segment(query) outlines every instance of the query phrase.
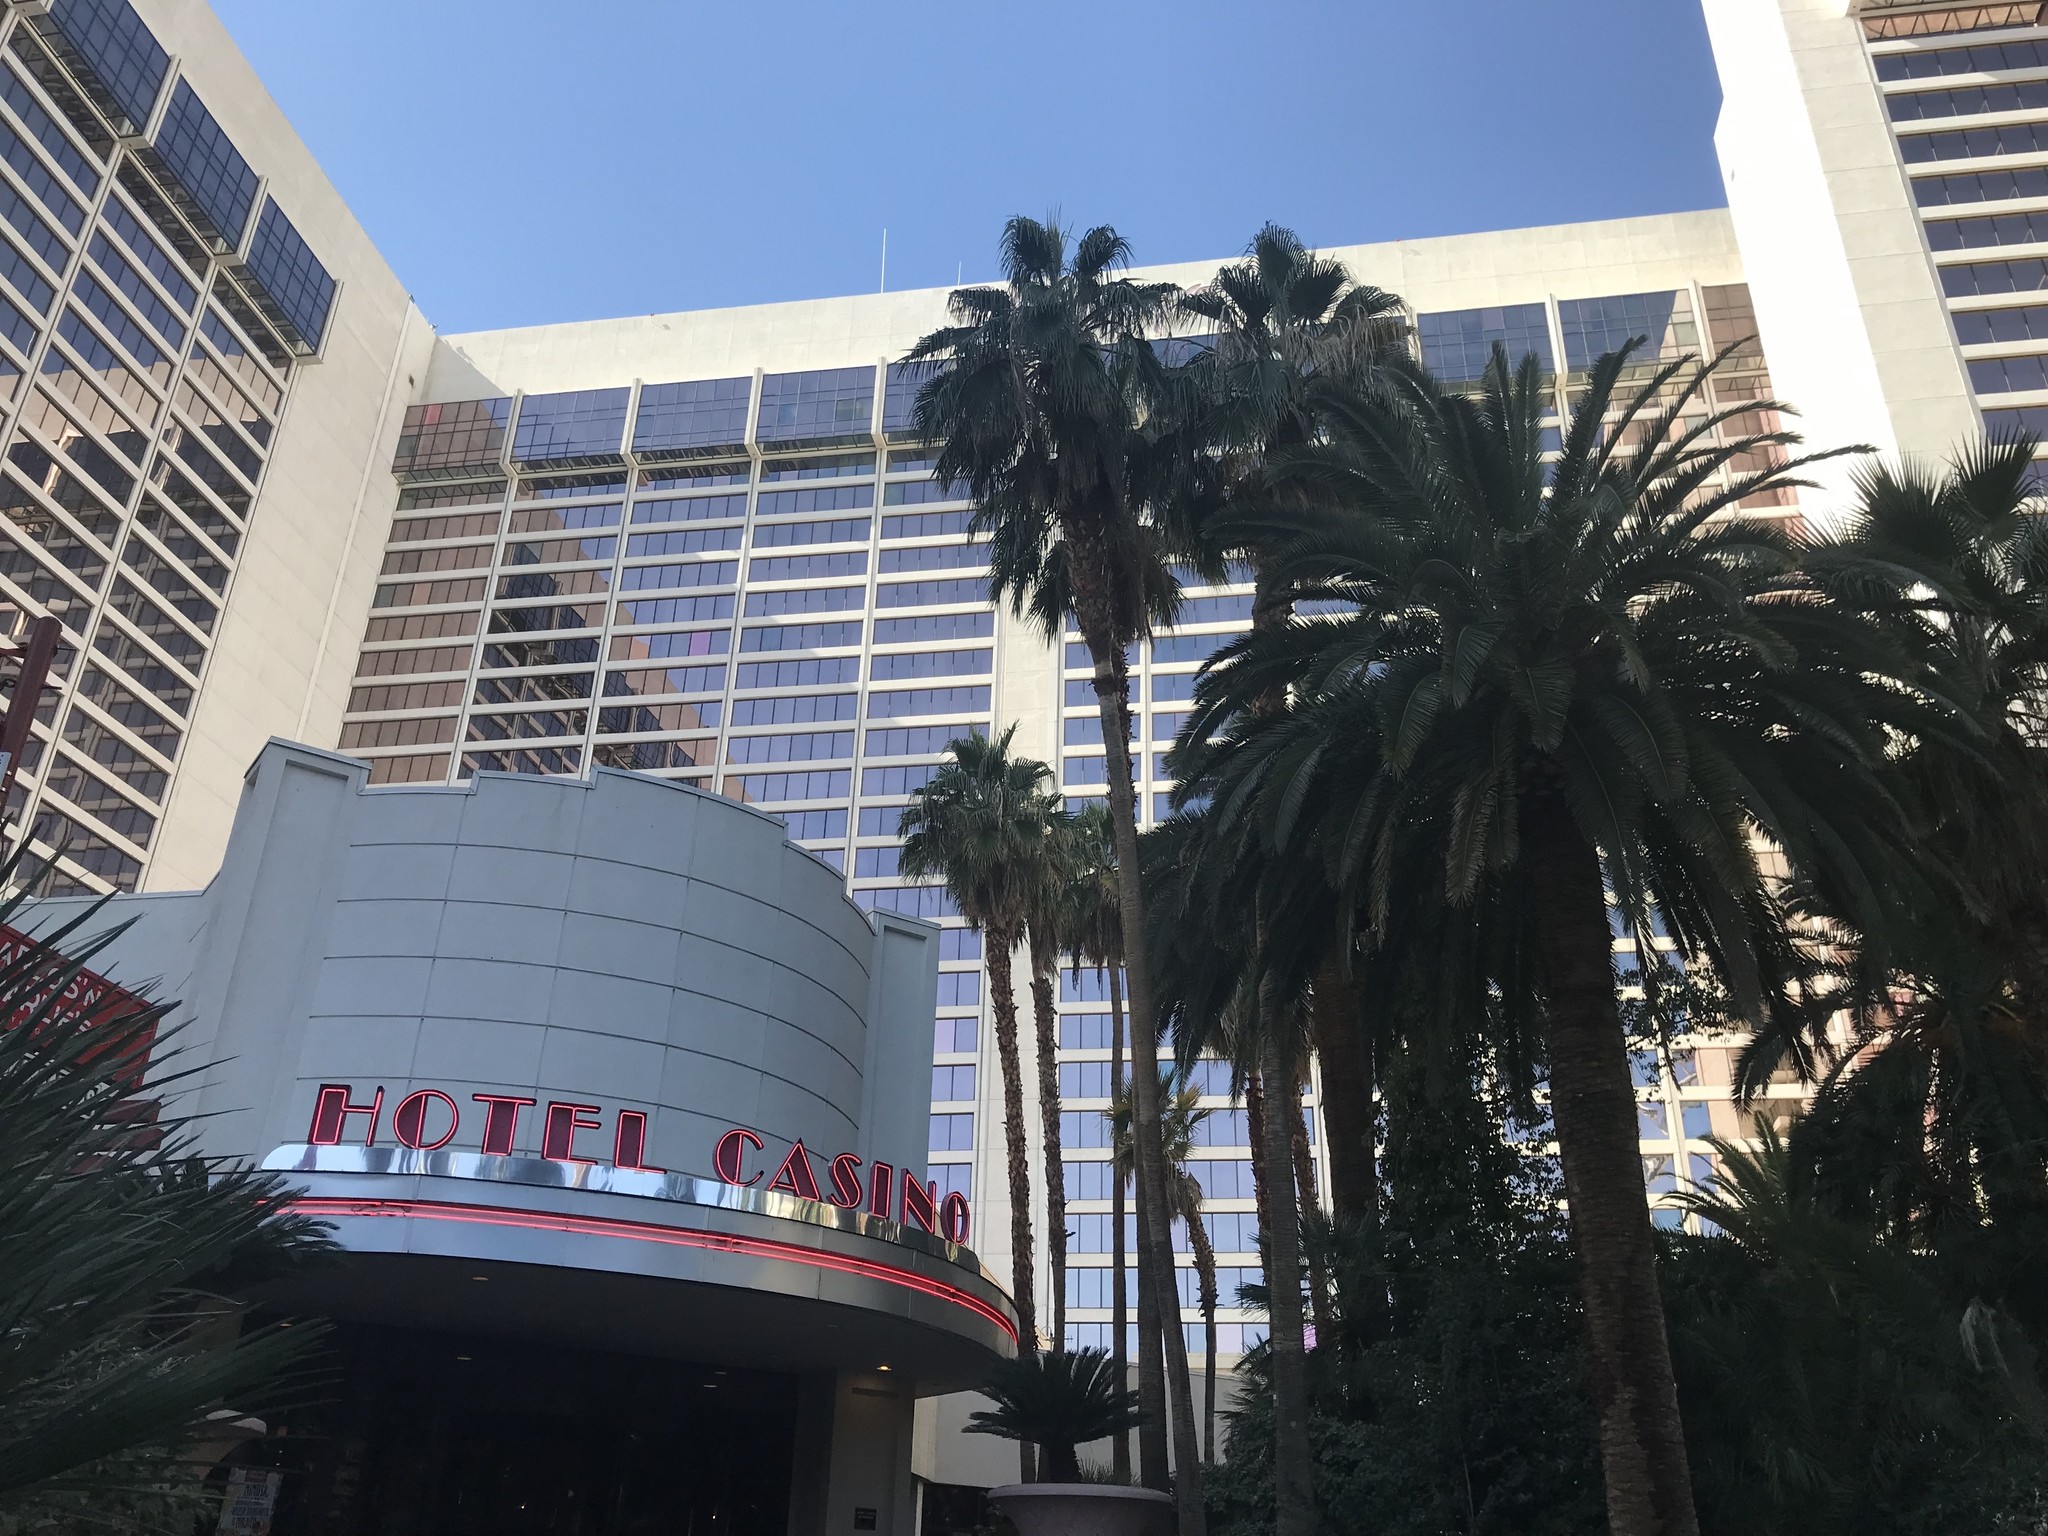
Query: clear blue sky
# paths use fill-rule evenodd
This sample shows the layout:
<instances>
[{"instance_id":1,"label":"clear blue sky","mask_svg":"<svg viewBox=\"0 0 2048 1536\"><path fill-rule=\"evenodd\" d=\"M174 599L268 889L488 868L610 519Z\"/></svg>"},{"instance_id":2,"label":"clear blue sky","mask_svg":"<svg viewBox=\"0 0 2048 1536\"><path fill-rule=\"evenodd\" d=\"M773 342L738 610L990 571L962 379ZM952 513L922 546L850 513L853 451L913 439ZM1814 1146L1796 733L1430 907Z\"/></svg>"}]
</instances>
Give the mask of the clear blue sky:
<instances>
[{"instance_id":1,"label":"clear blue sky","mask_svg":"<svg viewBox=\"0 0 2048 1536\"><path fill-rule=\"evenodd\" d=\"M1710 143L1718 92L1697 0L786 0L772 5L683 0L212 0L231 32L434 324L451 331L842 294L876 287L885 226L891 289L989 277L1000 222L1015 211L1117 225L1147 263L1229 255L1266 219L1288 224L1313 244L1338 244L1717 206L1724 201Z\"/></svg>"}]
</instances>

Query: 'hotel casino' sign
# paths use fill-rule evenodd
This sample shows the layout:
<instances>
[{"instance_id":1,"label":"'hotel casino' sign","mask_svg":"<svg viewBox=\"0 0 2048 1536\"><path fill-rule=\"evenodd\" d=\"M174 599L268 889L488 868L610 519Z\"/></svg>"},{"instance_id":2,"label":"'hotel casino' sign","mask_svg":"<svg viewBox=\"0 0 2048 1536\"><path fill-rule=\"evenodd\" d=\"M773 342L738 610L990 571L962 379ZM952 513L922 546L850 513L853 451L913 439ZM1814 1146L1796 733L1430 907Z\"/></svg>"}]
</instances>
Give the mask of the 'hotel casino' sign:
<instances>
[{"instance_id":1,"label":"'hotel casino' sign","mask_svg":"<svg viewBox=\"0 0 2048 1536\"><path fill-rule=\"evenodd\" d=\"M956 1192L939 1199L935 1186L919 1178L913 1170L878 1161L868 1166L854 1153L839 1153L824 1165L830 1190L821 1186L812 1153L798 1139L762 1188L900 1223L965 1246L972 1226L968 1199ZM408 1149L432 1152L449 1146L460 1130L463 1115L453 1094L427 1087L407 1094L393 1108L388 1125L393 1139ZM352 1117L363 1117L363 1146L373 1146L383 1121L384 1090L380 1085L367 1103L353 1102L351 1084L322 1084L318 1090L306 1142L315 1146L339 1146L352 1129ZM541 1157L546 1160L590 1164L606 1160L578 1151L579 1136L587 1149L606 1128L600 1105L582 1102L549 1101L542 1112ZM485 1155L513 1156L521 1114L539 1103L533 1096L473 1092L469 1098L484 1107L480 1149ZM761 1186L765 1170L747 1171L749 1153L762 1151L765 1139L751 1130L734 1127L718 1138L712 1168L721 1181L739 1187ZM660 1173L668 1171L646 1162L647 1114L622 1108L614 1116L610 1163L620 1169Z\"/></svg>"}]
</instances>

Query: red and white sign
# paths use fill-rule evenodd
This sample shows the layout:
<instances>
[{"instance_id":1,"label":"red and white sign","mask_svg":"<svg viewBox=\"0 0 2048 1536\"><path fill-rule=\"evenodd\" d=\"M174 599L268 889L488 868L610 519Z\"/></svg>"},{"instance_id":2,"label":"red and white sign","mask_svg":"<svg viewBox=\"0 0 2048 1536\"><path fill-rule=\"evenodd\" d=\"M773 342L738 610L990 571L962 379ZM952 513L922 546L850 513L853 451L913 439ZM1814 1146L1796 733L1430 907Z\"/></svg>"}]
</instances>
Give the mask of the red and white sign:
<instances>
[{"instance_id":1,"label":"red and white sign","mask_svg":"<svg viewBox=\"0 0 2048 1536\"><path fill-rule=\"evenodd\" d=\"M889 1220L965 1245L972 1227L967 1198L956 1192L939 1199L935 1185L919 1178L913 1170L878 1161L865 1168L862 1157L841 1152L826 1164L829 1193L821 1186L811 1152L798 1139L764 1188ZM449 1146L460 1130L463 1115L456 1097L438 1088L422 1088L400 1098L390 1113L389 1132L402 1147L433 1152ZM351 1134L355 1117L362 1117L363 1146L374 1146L384 1119L385 1090L380 1084L366 1102L355 1101L351 1084L323 1084L318 1088L306 1141L313 1146L338 1146ZM585 1154L591 1147L604 1145L605 1119L600 1105L576 1101L549 1101L542 1112L541 1157L553 1161L592 1165L606 1159ZM539 1105L536 1097L473 1092L469 1098L484 1108L479 1150L486 1155L513 1156L522 1112ZM750 1129L734 1128L721 1135L713 1151L713 1170L721 1181L740 1187L758 1186L766 1174L747 1170L748 1156L765 1148L764 1138ZM620 1109L613 1118L609 1163L621 1169L661 1173L669 1171L646 1162L648 1116L642 1111Z\"/></svg>"}]
</instances>

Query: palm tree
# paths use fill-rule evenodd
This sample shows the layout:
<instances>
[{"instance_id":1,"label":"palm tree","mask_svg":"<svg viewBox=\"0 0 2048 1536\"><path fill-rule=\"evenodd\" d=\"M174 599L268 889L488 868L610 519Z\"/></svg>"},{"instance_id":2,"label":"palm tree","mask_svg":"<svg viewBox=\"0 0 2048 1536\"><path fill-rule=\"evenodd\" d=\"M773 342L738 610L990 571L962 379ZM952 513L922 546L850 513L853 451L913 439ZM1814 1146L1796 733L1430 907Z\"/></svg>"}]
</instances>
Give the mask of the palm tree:
<instances>
[{"instance_id":1,"label":"palm tree","mask_svg":"<svg viewBox=\"0 0 2048 1536\"><path fill-rule=\"evenodd\" d=\"M275 1176L200 1155L193 1122L155 1097L190 1085L190 1070L165 1071L168 1005L131 1000L94 1016L66 1003L85 963L114 936L75 940L87 914L37 940L22 941L0 965L0 1272L0 1520L11 1528L71 1527L84 1509L106 1516L149 1488L170 1489L173 1506L196 1501L206 1442L219 1437L219 1419L267 1413L304 1399L311 1382L302 1372L317 1330L233 1327L236 1293L327 1250L323 1227L290 1211L290 1193ZM21 895L0 899L0 924L20 921ZM0 864L6 885L32 886L42 872L16 883L17 858ZM138 1091L154 1055L157 1071L144 1098ZM195 1510L179 1507L175 1523L189 1523Z\"/></svg>"},{"instance_id":2,"label":"palm tree","mask_svg":"<svg viewBox=\"0 0 2048 1536\"><path fill-rule=\"evenodd\" d=\"M1173 1217L1186 1225L1195 1262L1198 1297L1204 1320L1205 1346L1203 1433L1204 1461L1214 1463L1215 1453L1218 1283L1214 1249L1201 1213L1206 1193L1189 1165L1197 1131L1212 1111L1200 1105L1201 1089L1184 1066L1161 1074L1164 1140L1169 1167ZM1122 1089L1111 1099L1113 1166L1120 1181L1133 1166L1131 1093ZM1178 1308L1172 1326L1178 1327Z\"/></svg>"},{"instance_id":3,"label":"palm tree","mask_svg":"<svg viewBox=\"0 0 2048 1536\"><path fill-rule=\"evenodd\" d=\"M1077 974L1086 967L1106 975L1111 1012L1110 1090L1113 1098L1125 1092L1125 1023L1122 985L1123 945L1113 834L1106 806L1088 805L1074 815L1071 825L1071 860L1061 920L1062 941ZM1112 1358L1119 1380L1126 1380L1128 1320L1125 1177L1117 1172L1112 1187ZM1127 1484L1130 1473L1129 1432L1121 1431L1112 1442L1112 1476Z\"/></svg>"},{"instance_id":4,"label":"palm tree","mask_svg":"<svg viewBox=\"0 0 2048 1536\"><path fill-rule=\"evenodd\" d=\"M948 744L949 759L903 810L899 869L908 880L940 878L964 918L983 935L1003 1083L1011 1215L1013 1292L1026 1351L1037 1348L1031 1196L1011 957L1020 943L1058 801L1047 789L1053 775L1044 762L1011 756L1014 725L993 742L977 732Z\"/></svg>"},{"instance_id":5,"label":"palm tree","mask_svg":"<svg viewBox=\"0 0 2048 1536\"><path fill-rule=\"evenodd\" d=\"M1044 1481L1077 1483L1082 1477L1076 1447L1106 1436L1123 1437L1138 1415L1136 1395L1127 1388L1104 1350L1084 1349L1040 1355L1027 1353L1001 1363L982 1386L996 1408L969 1415L967 1432L990 1434L1040 1446L1044 1453Z\"/></svg>"},{"instance_id":6,"label":"palm tree","mask_svg":"<svg viewBox=\"0 0 2048 1536\"><path fill-rule=\"evenodd\" d=\"M1004 286L955 290L948 303L954 323L925 336L908 358L939 365L919 391L915 419L920 437L939 445L937 474L967 484L976 503L973 526L991 537L991 596L1033 616L1055 641L1070 614L1094 662L1125 933L1144 932L1143 896L1138 877L1136 802L1130 751L1128 652L1175 603L1171 560L1184 549L1161 518L1176 505L1164 492L1187 457L1154 407L1164 394L1163 365L1149 335L1170 319L1173 289L1113 275L1128 262L1128 245L1109 227L1090 229L1071 247L1059 224L1018 217L1006 224L1002 242ZM1150 1421L1171 1424L1178 1475L1173 1484L1182 1536L1202 1536L1205 1517L1184 1339L1169 1328L1158 1366L1141 1332L1140 1395ZM1149 1073L1138 1073L1136 1115L1140 1280L1167 1314L1173 1261L1156 1087ZM1126 959L1134 1053L1148 1053L1158 1038L1151 976L1140 946ZM1165 1487L1168 1469L1147 1443L1143 1473L1149 1485Z\"/></svg>"},{"instance_id":7,"label":"palm tree","mask_svg":"<svg viewBox=\"0 0 2048 1536\"><path fill-rule=\"evenodd\" d=\"M1691 1536L1698 1530L1658 1288L1608 923L1609 890L1625 928L1646 940L1654 913L1727 983L1741 1018L1759 1022L1793 971L1793 939L1753 849L1759 833L1777 844L1792 867L1867 920L1895 870L1877 832L1904 819L1882 776L1891 733L1950 732L1927 669L1814 586L1784 531L1720 516L1756 492L1798 481L1790 432L1741 435L1738 422L1758 404L1708 405L1711 369L1681 358L1621 391L1628 349L1597 360L1572 410L1559 457L1546 463L1542 427L1550 399L1532 357L1513 369L1498 348L1477 397L1440 388L1420 365L1388 360L1364 389L1333 380L1316 403L1328 440L1292 451L1279 468L1302 502L1247 516L1230 537L1267 548L1272 580L1345 606L1343 612L1245 638L1215 659L1177 749L1179 772L1285 856L1323 855L1326 875L1375 942L1436 901L1492 935L1505 959L1490 977L1511 1016L1532 996L1541 1006L1553 1113L1581 1278L1589 1382L1598 1419L1610 1523L1617 1536Z\"/></svg>"},{"instance_id":8,"label":"palm tree","mask_svg":"<svg viewBox=\"0 0 2048 1536\"><path fill-rule=\"evenodd\" d=\"M1308 250L1293 232L1270 223L1253 236L1246 259L1223 266L1209 284L1182 297L1182 312L1214 329L1213 342L1190 363L1188 399L1201 420L1196 435L1215 460L1207 502L1212 533L1273 492L1268 468L1274 457L1315 439L1315 381L1364 376L1405 338L1405 311L1396 296L1354 282L1343 264ZM1276 1398L1274 1445L1278 1536L1306 1536L1316 1521L1307 1432L1307 1387L1300 1299L1294 1286L1281 1286L1273 1292L1271 1378ZM1317 1036L1332 1036L1324 1063L1336 1117L1328 1129L1348 1147L1371 1136L1371 1083L1356 1080L1363 1055L1348 1042L1359 1022L1334 985L1316 987L1309 1002ZM1289 1112L1283 1131L1300 1132L1299 1098L1281 1088L1296 1081L1297 1064L1269 1007L1254 1042L1260 1052L1252 1065L1270 1109L1284 1100ZM1252 618L1253 631L1269 631L1287 622L1294 593L1272 577L1255 544L1240 551L1250 559L1256 582ZM1262 1196L1271 1217L1295 1224L1296 1198L1281 1173L1288 1164L1262 1156ZM1322 938L1333 956L1348 950L1348 919ZM1257 915L1252 945L1262 951L1267 915ZM1297 1196L1303 1207L1313 1202L1305 1183Z\"/></svg>"}]
</instances>

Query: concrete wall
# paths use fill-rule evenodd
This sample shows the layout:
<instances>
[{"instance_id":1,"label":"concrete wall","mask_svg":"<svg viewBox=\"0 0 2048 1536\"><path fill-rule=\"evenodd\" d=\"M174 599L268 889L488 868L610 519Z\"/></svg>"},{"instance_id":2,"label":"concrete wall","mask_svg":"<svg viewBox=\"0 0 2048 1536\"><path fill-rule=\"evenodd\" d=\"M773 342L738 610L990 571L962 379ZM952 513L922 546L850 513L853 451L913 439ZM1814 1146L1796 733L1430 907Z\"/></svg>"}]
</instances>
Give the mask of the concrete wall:
<instances>
[{"instance_id":1,"label":"concrete wall","mask_svg":"<svg viewBox=\"0 0 2048 1536\"><path fill-rule=\"evenodd\" d=\"M204 0L133 0L139 12L339 286L321 358L299 367L259 492L144 885L153 891L191 888L211 877L227 837L243 769L271 736L334 742L396 496L389 469L406 398L424 375L433 335L410 297Z\"/></svg>"},{"instance_id":2,"label":"concrete wall","mask_svg":"<svg viewBox=\"0 0 2048 1536\"><path fill-rule=\"evenodd\" d=\"M1866 443L1885 452L1941 456L1981 426L1908 184L1858 27L1844 0L1705 0L1705 12L1725 94L1715 140L1766 354L1778 394L1802 409L1810 442L1818 448ZM1835 491L1848 481L1845 465L1824 477ZM1823 511L1832 497L1823 493L1808 502Z\"/></svg>"},{"instance_id":3,"label":"concrete wall","mask_svg":"<svg viewBox=\"0 0 2048 1536\"><path fill-rule=\"evenodd\" d=\"M325 752L274 742L252 768L221 872L204 892L117 901L114 912L139 919L105 958L118 980L154 978L186 1003L185 1049L216 1063L197 1099L208 1151L260 1158L278 1145L306 1141L314 1098L322 1083L350 1083L361 1103L383 1086L386 1115L411 1088L443 1088L465 1116L452 1150L476 1150L482 1123L477 1091L599 1103L609 1131L620 1108L649 1115L649 1162L709 1178L716 1138L733 1125L758 1131L769 1172L795 1139L827 1158L840 1150L923 1169L937 930L917 920L857 911L832 870L787 842L779 820L687 787L605 770L589 781L482 775L467 789L364 789L363 765ZM539 1154L538 1110L523 1114L515 1152Z\"/></svg>"}]
</instances>

